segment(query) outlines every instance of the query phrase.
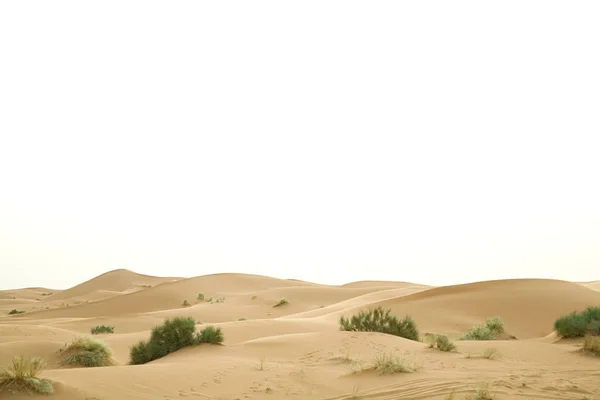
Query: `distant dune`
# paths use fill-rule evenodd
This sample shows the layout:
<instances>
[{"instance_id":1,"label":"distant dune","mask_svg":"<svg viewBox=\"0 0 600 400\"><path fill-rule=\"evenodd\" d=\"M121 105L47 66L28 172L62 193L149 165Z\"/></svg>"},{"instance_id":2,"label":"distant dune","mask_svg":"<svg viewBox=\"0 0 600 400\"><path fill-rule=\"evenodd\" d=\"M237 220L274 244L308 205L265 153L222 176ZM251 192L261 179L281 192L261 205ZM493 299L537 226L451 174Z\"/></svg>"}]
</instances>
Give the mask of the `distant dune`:
<instances>
[{"instance_id":1,"label":"distant dune","mask_svg":"<svg viewBox=\"0 0 600 400\"><path fill-rule=\"evenodd\" d=\"M35 288L1 291L0 299L0 364L5 365L16 355L43 357L48 364L44 376L57 381L56 392L51 398L67 400L111 399L160 400L187 397L202 399L306 399L337 400L354 398L375 399L445 399L454 390L457 400L474 393L477 382L488 381L496 399L567 399L600 398L597 370L599 359L579 353L580 340L561 340L553 330L554 319L591 305L600 305L600 281L579 283L542 279L501 280L437 287L406 282L362 281L336 286L256 275L228 273L185 278L152 277L125 270L114 270L63 291ZM422 333L446 334L454 339L474 325L482 323L490 316L502 317L507 333L517 339L485 341L456 341L458 352L446 353L428 348L425 343L379 333L339 331L338 318L379 306L391 309L399 318L410 314ZM173 316L192 316L200 327L211 324L221 327L225 335L224 345L187 348L145 365L121 367L128 363L130 346L149 337L151 328ZM90 328L101 324L115 326L115 333L96 336L111 348L117 365L103 368L65 368L59 364L60 349L78 335L89 335ZM391 351L419 368L415 373L381 375L366 368L377 355ZM23 400L31 396L0 391L0 399ZM498 355L493 361L481 356L493 347ZM22 314L8 316L10 309L24 310ZM274 307L284 297L288 303ZM196 298L200 291L204 294L204 300Z\"/></svg>"}]
</instances>

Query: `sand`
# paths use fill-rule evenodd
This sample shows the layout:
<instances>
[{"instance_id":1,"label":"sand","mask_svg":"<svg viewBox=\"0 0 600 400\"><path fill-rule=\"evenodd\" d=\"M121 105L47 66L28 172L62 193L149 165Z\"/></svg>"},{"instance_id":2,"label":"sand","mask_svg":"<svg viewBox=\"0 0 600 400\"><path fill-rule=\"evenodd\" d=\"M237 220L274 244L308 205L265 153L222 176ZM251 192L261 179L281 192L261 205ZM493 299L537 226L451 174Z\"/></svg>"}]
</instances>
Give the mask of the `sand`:
<instances>
[{"instance_id":1,"label":"sand","mask_svg":"<svg viewBox=\"0 0 600 400\"><path fill-rule=\"evenodd\" d=\"M145 276L126 270L114 270L65 291L40 288L0 291L0 365L6 365L15 355L42 356L49 363L42 376L56 381L55 399L220 399L445 399L454 390L456 400L473 393L477 384L486 380L495 399L600 399L600 359L580 353L581 340L560 340L553 331L553 322L559 316L593 305L600 305L600 285L596 282L579 283L539 279L503 280L442 287L434 287L406 282L361 281L337 286L243 274L218 274L187 278ZM339 317L375 306L390 308L396 316L411 315L422 333L445 334L454 339L471 327L496 314L504 320L507 333L506 340L482 341L457 341L458 352L446 353L430 348L424 343L378 333L340 332L338 326ZM145 365L129 366L129 347L140 340L148 338L152 327L173 316L192 316L198 323L198 329L207 324L221 326L225 336L224 345L205 345L184 349ZM115 326L115 334L94 335L112 348L117 365L103 368L65 368L59 365L59 350L76 336L89 333L91 328L101 324ZM414 372L381 375L367 368L375 355L392 351L418 369ZM18 395L0 392L0 399L32 399L28 394ZM222 302L196 301L198 291L213 299L224 298ZM488 360L481 355L489 348L496 349L497 357ZM290 303L275 309L274 304L284 296ZM26 311L23 315L6 315L13 308ZM186 299L192 306L181 306Z\"/></svg>"}]
</instances>

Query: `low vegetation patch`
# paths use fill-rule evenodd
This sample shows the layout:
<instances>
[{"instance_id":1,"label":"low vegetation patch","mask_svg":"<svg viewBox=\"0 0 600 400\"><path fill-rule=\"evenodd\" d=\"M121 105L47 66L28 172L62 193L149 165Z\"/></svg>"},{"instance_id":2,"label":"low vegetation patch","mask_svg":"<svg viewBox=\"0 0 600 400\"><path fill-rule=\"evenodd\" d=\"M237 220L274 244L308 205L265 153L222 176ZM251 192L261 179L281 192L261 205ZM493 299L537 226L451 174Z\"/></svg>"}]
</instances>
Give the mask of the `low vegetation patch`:
<instances>
[{"instance_id":1,"label":"low vegetation patch","mask_svg":"<svg viewBox=\"0 0 600 400\"><path fill-rule=\"evenodd\" d=\"M188 307L192 305L187 301L189 300L185 299L184 300L182 303L183 308L184 307Z\"/></svg>"},{"instance_id":2,"label":"low vegetation patch","mask_svg":"<svg viewBox=\"0 0 600 400\"><path fill-rule=\"evenodd\" d=\"M497 358L499 355L497 349L493 348L486 348L483 353L483 357L491 360Z\"/></svg>"},{"instance_id":3,"label":"low vegetation patch","mask_svg":"<svg viewBox=\"0 0 600 400\"><path fill-rule=\"evenodd\" d=\"M8 312L10 313L7 314L12 315L25 313L25 311L14 309Z\"/></svg>"},{"instance_id":4,"label":"low vegetation patch","mask_svg":"<svg viewBox=\"0 0 600 400\"><path fill-rule=\"evenodd\" d=\"M106 344L88 337L80 337L76 339L64 349L60 351L66 356L60 363L63 365L76 365L86 367L101 367L114 365L112 358L112 353Z\"/></svg>"},{"instance_id":5,"label":"low vegetation patch","mask_svg":"<svg viewBox=\"0 0 600 400\"><path fill-rule=\"evenodd\" d=\"M472 328L467 332L461 336L460 336L458 340L494 340L499 334L503 334L505 332L504 327L502 320L498 317L492 317L486 319L486 323L482 325L477 325Z\"/></svg>"},{"instance_id":6,"label":"low vegetation patch","mask_svg":"<svg viewBox=\"0 0 600 400\"><path fill-rule=\"evenodd\" d=\"M110 334L114 333L114 327L112 326L99 325L91 329L91 333L93 334L112 333Z\"/></svg>"},{"instance_id":7,"label":"low vegetation patch","mask_svg":"<svg viewBox=\"0 0 600 400\"><path fill-rule=\"evenodd\" d=\"M285 298L283 298L279 300L273 307L279 307L285 305L289 303L287 299Z\"/></svg>"},{"instance_id":8,"label":"low vegetation patch","mask_svg":"<svg viewBox=\"0 0 600 400\"><path fill-rule=\"evenodd\" d=\"M597 356L600 356L600 336L587 336L584 340L583 346L583 350L589 353L593 354Z\"/></svg>"},{"instance_id":9,"label":"low vegetation patch","mask_svg":"<svg viewBox=\"0 0 600 400\"><path fill-rule=\"evenodd\" d=\"M205 296L203 292L198 292L197 295L197 300L202 301L205 299Z\"/></svg>"},{"instance_id":10,"label":"low vegetation patch","mask_svg":"<svg viewBox=\"0 0 600 400\"><path fill-rule=\"evenodd\" d=\"M152 329L150 340L145 341L141 341L130 348L130 364L133 365L143 364L160 358L185 347L198 345L202 343L206 343L215 344L222 343L224 338L221 329L211 326L207 326L198 333L196 333L195 321L189 317L176 317L178 318L168 319L162 325L156 326Z\"/></svg>"},{"instance_id":11,"label":"low vegetation patch","mask_svg":"<svg viewBox=\"0 0 600 400\"><path fill-rule=\"evenodd\" d=\"M379 374L400 373L408 373L416 371L416 368L409 363L406 359L399 357L393 353L380 353L375 356L373 360L372 365L369 369L377 371Z\"/></svg>"},{"instance_id":12,"label":"low vegetation patch","mask_svg":"<svg viewBox=\"0 0 600 400\"><path fill-rule=\"evenodd\" d=\"M573 312L569 315L563 316L557 319L554 324L554 328L560 337L569 338L583 337L587 335L600 335L600 307L589 307L580 312Z\"/></svg>"},{"instance_id":13,"label":"low vegetation patch","mask_svg":"<svg viewBox=\"0 0 600 400\"><path fill-rule=\"evenodd\" d=\"M442 351L447 352L456 351L456 345L445 335L440 335L434 334L428 336L429 348L436 348Z\"/></svg>"},{"instance_id":14,"label":"low vegetation patch","mask_svg":"<svg viewBox=\"0 0 600 400\"><path fill-rule=\"evenodd\" d=\"M411 340L419 340L419 334L415 323L411 317L407 316L401 320L396 317L391 315L391 309L384 310L381 306L377 308L365 311L361 311L357 314L348 319L342 316L339 322L341 331L349 331L378 332L399 336Z\"/></svg>"},{"instance_id":15,"label":"low vegetation patch","mask_svg":"<svg viewBox=\"0 0 600 400\"><path fill-rule=\"evenodd\" d=\"M46 394L52 394L54 390L52 381L37 377L46 365L41 358L36 357L32 358L14 357L11 362L11 364L0 373L0 391L19 392L27 392L31 394L35 393Z\"/></svg>"}]
</instances>

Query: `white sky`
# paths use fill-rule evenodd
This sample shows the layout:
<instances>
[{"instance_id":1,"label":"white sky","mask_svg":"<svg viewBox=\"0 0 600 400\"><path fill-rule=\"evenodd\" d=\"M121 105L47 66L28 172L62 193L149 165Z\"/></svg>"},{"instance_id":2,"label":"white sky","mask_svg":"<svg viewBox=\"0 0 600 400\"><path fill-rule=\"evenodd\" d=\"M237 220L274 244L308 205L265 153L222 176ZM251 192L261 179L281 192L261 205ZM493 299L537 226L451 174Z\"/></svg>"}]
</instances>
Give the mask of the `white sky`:
<instances>
[{"instance_id":1,"label":"white sky","mask_svg":"<svg viewBox=\"0 0 600 400\"><path fill-rule=\"evenodd\" d=\"M501 278L540 277L580 281L600 279L600 3L596 1L299 1L105 1L0 2L0 288L35 286L65 288L117 267L162 276L194 276L218 272L245 272L335 284L364 279L404 280L437 285Z\"/></svg>"}]
</instances>

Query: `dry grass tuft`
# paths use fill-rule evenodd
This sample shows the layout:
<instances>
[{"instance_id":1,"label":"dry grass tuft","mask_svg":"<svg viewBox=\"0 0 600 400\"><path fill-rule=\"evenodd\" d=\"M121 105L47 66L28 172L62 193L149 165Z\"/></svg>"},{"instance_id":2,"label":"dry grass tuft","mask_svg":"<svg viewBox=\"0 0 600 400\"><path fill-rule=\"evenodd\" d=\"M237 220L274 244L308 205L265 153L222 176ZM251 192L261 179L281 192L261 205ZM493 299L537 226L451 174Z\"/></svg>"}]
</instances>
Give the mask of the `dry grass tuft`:
<instances>
[{"instance_id":1,"label":"dry grass tuft","mask_svg":"<svg viewBox=\"0 0 600 400\"><path fill-rule=\"evenodd\" d=\"M46 394L52 394L54 390L52 381L37 377L46 365L41 358L36 357L28 359L21 357L13 357L11 364L0 373L0 390L6 390L10 392L23 392Z\"/></svg>"}]
</instances>

